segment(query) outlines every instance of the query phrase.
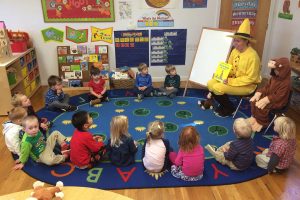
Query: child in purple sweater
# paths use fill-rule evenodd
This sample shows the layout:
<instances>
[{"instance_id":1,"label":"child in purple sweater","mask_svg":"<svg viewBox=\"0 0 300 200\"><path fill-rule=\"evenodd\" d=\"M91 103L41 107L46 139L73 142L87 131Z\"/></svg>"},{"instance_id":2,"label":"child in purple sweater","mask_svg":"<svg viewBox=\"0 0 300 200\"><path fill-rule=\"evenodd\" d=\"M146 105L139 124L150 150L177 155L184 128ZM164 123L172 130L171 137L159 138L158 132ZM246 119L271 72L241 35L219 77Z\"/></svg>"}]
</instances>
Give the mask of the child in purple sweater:
<instances>
[{"instance_id":1,"label":"child in purple sweater","mask_svg":"<svg viewBox=\"0 0 300 200\"><path fill-rule=\"evenodd\" d=\"M200 137L195 127L191 126L186 126L182 131L180 135L178 144L180 148L178 154L171 152L169 156L170 160L173 164L171 168L171 172L174 177L179 178L185 181L197 181L203 178L204 164L204 159L205 159L203 147L199 143Z\"/></svg>"}]
</instances>

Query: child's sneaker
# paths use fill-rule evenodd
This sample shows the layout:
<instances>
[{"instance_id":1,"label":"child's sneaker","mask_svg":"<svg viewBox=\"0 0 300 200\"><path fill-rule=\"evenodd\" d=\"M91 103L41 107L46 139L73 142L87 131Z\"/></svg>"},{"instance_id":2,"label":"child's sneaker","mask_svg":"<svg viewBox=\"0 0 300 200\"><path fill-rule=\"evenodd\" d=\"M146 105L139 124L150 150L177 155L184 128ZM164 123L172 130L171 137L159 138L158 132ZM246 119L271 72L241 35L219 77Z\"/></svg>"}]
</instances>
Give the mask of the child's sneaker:
<instances>
[{"instance_id":1,"label":"child's sneaker","mask_svg":"<svg viewBox=\"0 0 300 200\"><path fill-rule=\"evenodd\" d=\"M215 154L215 150L211 145L207 144L205 147L205 149L207 149L210 154L213 155Z\"/></svg>"},{"instance_id":2,"label":"child's sneaker","mask_svg":"<svg viewBox=\"0 0 300 200\"><path fill-rule=\"evenodd\" d=\"M75 111L79 108L76 106L71 105L65 110L69 112Z\"/></svg>"},{"instance_id":3,"label":"child's sneaker","mask_svg":"<svg viewBox=\"0 0 300 200\"><path fill-rule=\"evenodd\" d=\"M94 99L96 100L91 100L90 102L90 106L93 106L100 103L101 101L101 99Z\"/></svg>"},{"instance_id":4,"label":"child's sneaker","mask_svg":"<svg viewBox=\"0 0 300 200\"><path fill-rule=\"evenodd\" d=\"M154 96L153 92L151 92L149 96L152 97Z\"/></svg>"},{"instance_id":5,"label":"child's sneaker","mask_svg":"<svg viewBox=\"0 0 300 200\"><path fill-rule=\"evenodd\" d=\"M138 100L142 100L143 99L143 95L142 94L138 94L137 97Z\"/></svg>"}]
</instances>

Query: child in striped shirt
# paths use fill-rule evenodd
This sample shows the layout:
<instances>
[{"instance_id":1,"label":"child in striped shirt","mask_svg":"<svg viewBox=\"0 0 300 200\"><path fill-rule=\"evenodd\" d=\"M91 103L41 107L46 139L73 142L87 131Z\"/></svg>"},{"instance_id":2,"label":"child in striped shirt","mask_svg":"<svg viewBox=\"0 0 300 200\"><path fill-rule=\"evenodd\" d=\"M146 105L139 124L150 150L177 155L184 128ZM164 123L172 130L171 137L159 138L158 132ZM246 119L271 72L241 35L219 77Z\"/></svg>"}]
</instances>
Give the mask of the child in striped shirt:
<instances>
[{"instance_id":1,"label":"child in striped shirt","mask_svg":"<svg viewBox=\"0 0 300 200\"><path fill-rule=\"evenodd\" d=\"M252 133L251 125L245 118L239 118L234 121L233 130L237 137L237 139L233 141L228 142L216 150L209 144L204 147L215 157L215 159L219 162L224 165L229 166L233 170L244 170L248 168L251 164L254 158L254 154L253 153L254 149L253 145L253 141L251 137Z\"/></svg>"}]
</instances>

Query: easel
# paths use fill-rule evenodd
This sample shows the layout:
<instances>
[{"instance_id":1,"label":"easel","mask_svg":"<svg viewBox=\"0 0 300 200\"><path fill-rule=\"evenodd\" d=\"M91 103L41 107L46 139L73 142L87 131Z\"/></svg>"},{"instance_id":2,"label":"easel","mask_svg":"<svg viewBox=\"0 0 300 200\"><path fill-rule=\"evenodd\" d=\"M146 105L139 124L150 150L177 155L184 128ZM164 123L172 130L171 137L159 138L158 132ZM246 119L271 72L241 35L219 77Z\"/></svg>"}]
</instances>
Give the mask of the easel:
<instances>
[{"instance_id":1,"label":"easel","mask_svg":"<svg viewBox=\"0 0 300 200\"><path fill-rule=\"evenodd\" d=\"M197 84L201 86L206 87L206 83L209 79L206 77L212 77L215 70L217 66L220 61L227 61L229 57L232 45L232 38L226 36L230 35L234 35L234 31L214 28L203 28L202 30L200 39L198 44L198 48L194 58L193 66L192 66L189 77L186 83L184 92L182 97L185 97L188 84L190 82ZM199 73L199 66L200 62L203 72Z\"/></svg>"}]
</instances>

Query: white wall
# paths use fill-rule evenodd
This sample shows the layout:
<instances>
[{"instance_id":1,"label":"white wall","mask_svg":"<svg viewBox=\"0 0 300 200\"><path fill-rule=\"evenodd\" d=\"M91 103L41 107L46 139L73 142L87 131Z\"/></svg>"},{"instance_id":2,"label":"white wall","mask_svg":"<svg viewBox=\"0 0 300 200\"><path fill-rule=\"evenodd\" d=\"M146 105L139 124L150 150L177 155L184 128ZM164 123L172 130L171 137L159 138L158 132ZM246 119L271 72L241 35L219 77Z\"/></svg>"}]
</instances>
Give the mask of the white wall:
<instances>
[{"instance_id":1,"label":"white wall","mask_svg":"<svg viewBox=\"0 0 300 200\"><path fill-rule=\"evenodd\" d=\"M269 30L270 34L266 38L266 42L264 50L263 63L263 75L268 77L269 71L266 66L269 59L273 58L282 57L290 57L290 52L292 48L296 47L300 48L300 8L298 8L298 0L291 0L290 10L293 15L293 19L289 20L278 18L278 13L282 11L282 0L272 0L273 7L273 11L270 15L269 26Z\"/></svg>"},{"instance_id":2,"label":"white wall","mask_svg":"<svg viewBox=\"0 0 300 200\"><path fill-rule=\"evenodd\" d=\"M115 0L115 11L116 21L113 23L45 23L43 18L41 2L40 0L0 0L0 20L5 21L6 25L9 29L28 32L33 41L35 47L37 51L38 60L40 68L43 86L47 84L47 76L54 74L58 74L57 63L56 46L63 45L73 45L76 44L68 41L62 43L50 42L46 43L44 42L41 34L41 30L52 26L59 29L65 30L66 25L76 29L81 29L88 28L90 34L90 26L102 28L112 27L116 30L126 30L129 21L119 21L118 14L118 0ZM183 80L188 78L194 58L199 40L202 27L218 27L219 18L220 0L208 0L208 8L190 9L182 9L182 0L179 0L179 5L177 9L167 9L171 14L175 21L175 25L174 29L187 29L187 41L186 64L185 66L177 66L178 75L179 73ZM159 81L163 80L165 75L164 66L154 66L149 69L154 81ZM131 0L133 3L133 18L135 22L143 14L149 12L149 9L141 9L137 1L145 1L143 0ZM115 53L113 43L109 48L109 55L111 68L114 68L115 64ZM99 42L92 44L108 44Z\"/></svg>"}]
</instances>

